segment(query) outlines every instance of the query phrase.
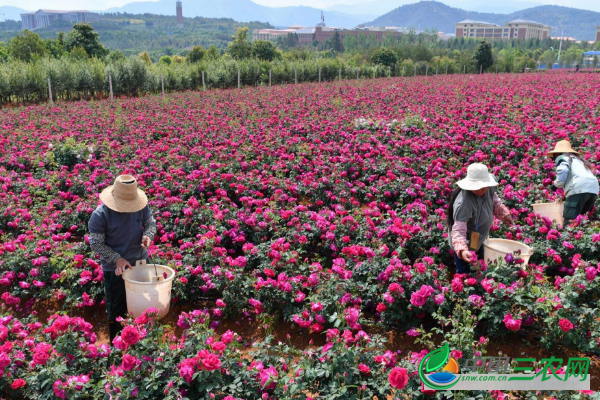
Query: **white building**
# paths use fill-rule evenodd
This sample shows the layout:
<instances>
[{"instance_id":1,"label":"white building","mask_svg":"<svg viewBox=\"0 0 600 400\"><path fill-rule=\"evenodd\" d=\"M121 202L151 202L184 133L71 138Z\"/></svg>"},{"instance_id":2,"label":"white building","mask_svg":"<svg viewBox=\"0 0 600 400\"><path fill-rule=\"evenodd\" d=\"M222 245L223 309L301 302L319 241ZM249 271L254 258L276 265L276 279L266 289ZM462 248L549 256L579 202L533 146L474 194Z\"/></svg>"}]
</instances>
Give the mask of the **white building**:
<instances>
[{"instance_id":1,"label":"white building","mask_svg":"<svg viewBox=\"0 0 600 400\"><path fill-rule=\"evenodd\" d=\"M35 12L25 13L21 14L22 24L22 29L34 30L40 28L51 26L59 21L64 21L69 23L90 22L97 22L99 19L99 14L85 10L51 10L41 9Z\"/></svg>"}]
</instances>

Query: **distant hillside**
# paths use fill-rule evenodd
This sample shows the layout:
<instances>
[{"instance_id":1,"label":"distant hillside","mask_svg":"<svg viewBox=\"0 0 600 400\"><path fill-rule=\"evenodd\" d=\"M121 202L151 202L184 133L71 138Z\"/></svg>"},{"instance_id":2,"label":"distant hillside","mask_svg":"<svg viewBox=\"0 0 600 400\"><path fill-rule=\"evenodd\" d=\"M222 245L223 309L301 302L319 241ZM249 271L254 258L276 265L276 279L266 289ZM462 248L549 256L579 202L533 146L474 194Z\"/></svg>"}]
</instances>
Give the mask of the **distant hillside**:
<instances>
[{"instance_id":1,"label":"distant hillside","mask_svg":"<svg viewBox=\"0 0 600 400\"><path fill-rule=\"evenodd\" d=\"M207 48L213 45L220 49L225 49L238 27L247 27L251 30L257 28L273 28L273 26L265 23L252 22L242 23L226 18L184 18L184 27L180 29L177 25L175 16L165 16L150 14L104 14L100 21L91 24L99 34L101 42L111 50L119 50L128 55L137 54L142 51L148 51L153 58L166 54L179 54L184 50L188 50L197 44ZM55 39L58 32L69 32L74 24L64 23L34 31L45 39ZM16 30L8 31L3 28L7 24L0 21L0 41L7 42L19 32Z\"/></svg>"},{"instance_id":2,"label":"distant hillside","mask_svg":"<svg viewBox=\"0 0 600 400\"><path fill-rule=\"evenodd\" d=\"M508 14L482 13L453 8L437 1L422 1L415 4L404 5L368 23L374 25L401 26L408 27L436 29L443 32L454 33L456 22L466 19L480 20L503 25L508 21L519 18L531 20L552 26L552 36L559 36L564 27L564 35L573 37L582 40L594 40L596 30L596 26L600 24L600 13L572 8L557 6L540 6L519 11Z\"/></svg>"},{"instance_id":3,"label":"distant hillside","mask_svg":"<svg viewBox=\"0 0 600 400\"><path fill-rule=\"evenodd\" d=\"M11 6L0 6L0 21L11 20L19 21L21 20L20 13L24 13L29 11L19 8Z\"/></svg>"},{"instance_id":4,"label":"distant hillside","mask_svg":"<svg viewBox=\"0 0 600 400\"><path fill-rule=\"evenodd\" d=\"M540 3L520 0L486 1L478 0L442 0L443 3L451 7L455 7L471 11L506 14L536 6ZM391 11L398 7L408 4L413 4L417 0L373 0L371 1L366 1L350 4L337 4L326 8L326 10L343 12L349 14L354 14L365 15L369 14L382 15Z\"/></svg>"},{"instance_id":5,"label":"distant hillside","mask_svg":"<svg viewBox=\"0 0 600 400\"><path fill-rule=\"evenodd\" d=\"M259 21L264 21L276 26L289 26L293 25L314 26L320 21L321 10L315 8L302 6L288 7L268 7L257 4L249 0L184 0L182 5L184 16L192 18L198 16L210 18L230 18L240 22ZM167 15L175 15L175 0L160 0L155 2L150 1L129 3L122 7L109 9L105 12L124 12L136 14L149 13ZM368 17L346 14L338 12L326 12L326 25L351 28L363 22Z\"/></svg>"}]
</instances>

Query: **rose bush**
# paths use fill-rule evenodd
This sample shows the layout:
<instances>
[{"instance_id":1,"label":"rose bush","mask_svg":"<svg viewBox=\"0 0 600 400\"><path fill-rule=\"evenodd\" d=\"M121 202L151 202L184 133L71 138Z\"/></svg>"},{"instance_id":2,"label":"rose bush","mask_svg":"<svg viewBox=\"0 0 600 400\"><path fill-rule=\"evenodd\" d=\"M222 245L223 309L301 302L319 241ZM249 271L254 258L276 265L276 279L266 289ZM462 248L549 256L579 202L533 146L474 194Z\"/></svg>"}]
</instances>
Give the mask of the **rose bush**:
<instances>
[{"instance_id":1,"label":"rose bush","mask_svg":"<svg viewBox=\"0 0 600 400\"><path fill-rule=\"evenodd\" d=\"M482 351L478 338L510 338L533 331L547 348L559 344L583 351L597 351L600 339L600 322L595 318L600 289L598 279L600 229L595 212L564 228L531 213L532 202L560 199L564 193L549 188L556 174L545 154L557 140L569 139L594 166L600 162L600 121L594 76L557 74L454 76L426 79L390 79L197 93L93 103L75 103L8 109L0 113L0 303L11 321L26 321L36 301L54 298L74 319L80 309L103 304L102 271L87 242L86 225L101 192L121 173L133 173L148 196L159 230L149 251L154 261L174 267L173 303L215 302L208 310L181 318L192 347L161 337L160 323L131 320L110 353L98 346L88 330L68 331L73 337L61 344L62 321L44 334L23 330L34 342L22 343L9 320L0 331L0 340L16 343L0 360L6 371L0 389L32 394L42 386L58 396L85 396L101 380L103 393L137 396L179 396L182 389L190 396L277 397L294 388L297 393L335 392L343 382L350 396L376 396L380 387L389 390L389 368L405 368L410 378L406 387L425 396L419 387L413 388L414 366L407 356L384 371L363 355L364 345L352 359L338 359L342 344L329 340L340 351L326 358L346 367L346 376L305 377L306 369L291 381L289 361L279 357L245 361L232 344L216 337L210 344L190 319L203 319L216 328L219 318L290 322L303 332L324 333L334 328L354 337L373 328L396 328L428 343L424 333L437 328L464 355ZM446 200L469 163L485 162L500 182L498 191L517 223L510 229L495 220L490 235L522 241L536 248L527 268L522 268L518 253L490 266L479 260L471 275L456 275L445 223ZM16 372L37 367L39 378ZM471 334L456 327L457 322L473 327ZM86 341L85 349L60 348ZM199 391L190 394L199 382L212 382ZM66 353L75 360L63 362Z\"/></svg>"}]
</instances>

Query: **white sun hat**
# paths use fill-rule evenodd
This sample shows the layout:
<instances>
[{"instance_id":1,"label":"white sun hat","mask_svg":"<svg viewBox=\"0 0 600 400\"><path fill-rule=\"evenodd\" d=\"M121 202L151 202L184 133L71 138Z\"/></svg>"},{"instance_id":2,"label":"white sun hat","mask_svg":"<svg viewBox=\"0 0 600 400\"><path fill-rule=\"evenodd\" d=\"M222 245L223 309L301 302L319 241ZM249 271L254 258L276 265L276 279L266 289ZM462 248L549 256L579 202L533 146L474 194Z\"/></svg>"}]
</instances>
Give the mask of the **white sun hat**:
<instances>
[{"instance_id":1,"label":"white sun hat","mask_svg":"<svg viewBox=\"0 0 600 400\"><path fill-rule=\"evenodd\" d=\"M484 164L478 163L474 163L469 165L467 171L467 177L457 182L457 184L461 189L471 191L479 190L486 187L490 187L497 186L498 184L494 177L489 173L488 168Z\"/></svg>"}]
</instances>

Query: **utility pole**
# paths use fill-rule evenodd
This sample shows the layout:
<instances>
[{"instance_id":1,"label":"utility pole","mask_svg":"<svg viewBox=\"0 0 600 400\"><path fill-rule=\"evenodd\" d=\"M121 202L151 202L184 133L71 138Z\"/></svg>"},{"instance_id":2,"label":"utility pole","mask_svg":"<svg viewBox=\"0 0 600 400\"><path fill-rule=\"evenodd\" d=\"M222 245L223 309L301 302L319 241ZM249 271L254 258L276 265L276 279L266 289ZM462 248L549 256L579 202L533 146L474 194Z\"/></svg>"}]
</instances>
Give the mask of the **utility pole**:
<instances>
[{"instance_id":1,"label":"utility pole","mask_svg":"<svg viewBox=\"0 0 600 400\"><path fill-rule=\"evenodd\" d=\"M561 32L561 37L559 45L559 49L557 62L559 65L560 68L560 59L562 44L563 37L564 33L564 29L562 29Z\"/></svg>"}]
</instances>

